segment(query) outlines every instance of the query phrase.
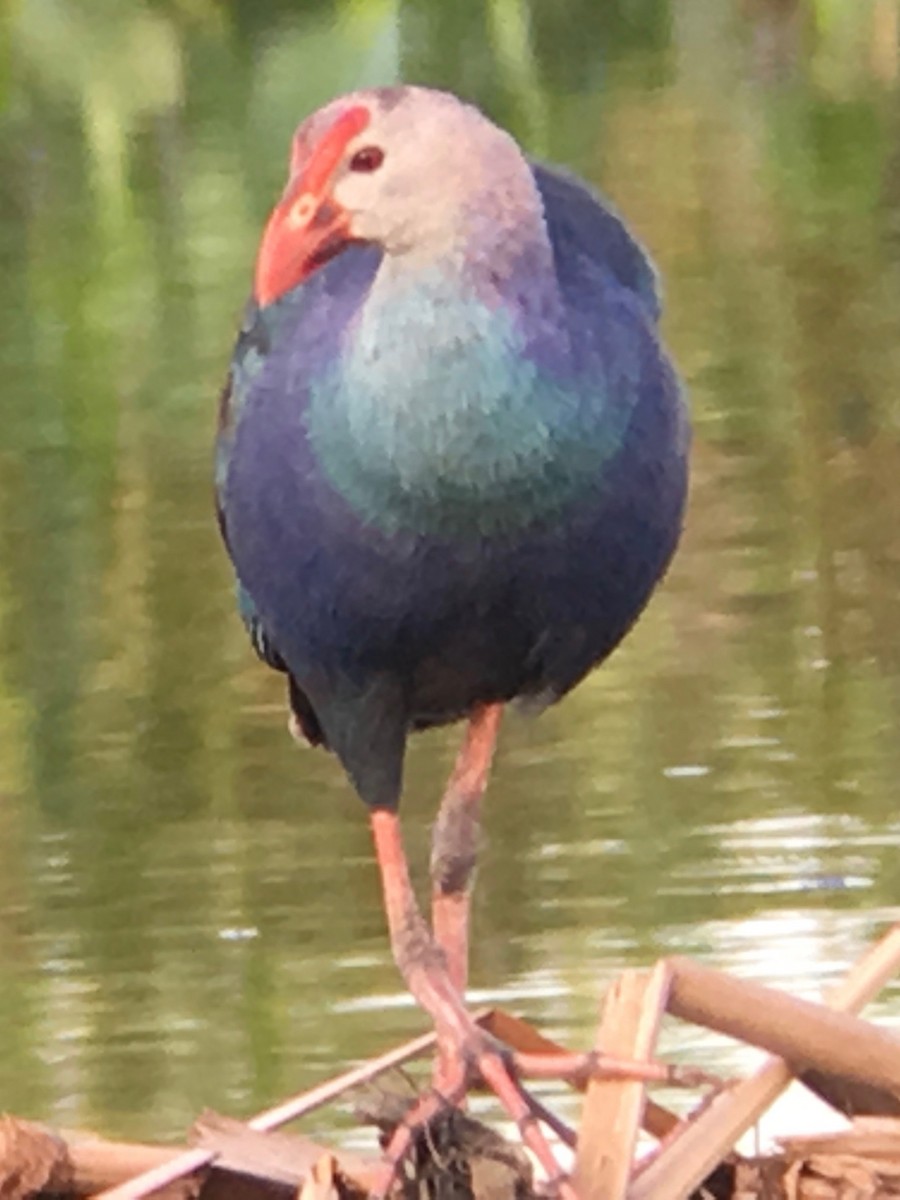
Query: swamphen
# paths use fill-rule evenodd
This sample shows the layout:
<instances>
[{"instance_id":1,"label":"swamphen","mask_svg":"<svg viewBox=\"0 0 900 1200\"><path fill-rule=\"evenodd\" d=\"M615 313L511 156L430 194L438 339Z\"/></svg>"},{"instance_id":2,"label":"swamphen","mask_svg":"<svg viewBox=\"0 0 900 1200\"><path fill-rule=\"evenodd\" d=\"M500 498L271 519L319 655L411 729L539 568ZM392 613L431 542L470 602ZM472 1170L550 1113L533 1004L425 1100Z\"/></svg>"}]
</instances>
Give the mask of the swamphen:
<instances>
[{"instance_id":1,"label":"swamphen","mask_svg":"<svg viewBox=\"0 0 900 1200\"><path fill-rule=\"evenodd\" d=\"M579 181L526 159L511 136L453 95L419 87L392 87L342 96L308 118L294 136L287 187L267 223L257 260L253 293L223 396L217 462L220 523L237 574L241 612L259 656L287 675L293 732L334 751L369 810L393 953L409 989L435 1022L439 1047L434 1086L387 1148L385 1190L416 1126L437 1110L436 1093L459 1100L469 1070L478 1070L520 1125L524 1138L552 1173L555 1162L517 1077L536 1064L504 1054L466 1011L468 897L484 790L504 704L520 698L542 706L561 698L612 651L635 621L667 566L679 538L686 487L687 425L677 380L657 335L659 303L653 269L621 220ZM465 740L441 805L433 837L431 929L420 913L411 887L397 819L405 747L410 730L467 720Z\"/></svg>"}]
</instances>

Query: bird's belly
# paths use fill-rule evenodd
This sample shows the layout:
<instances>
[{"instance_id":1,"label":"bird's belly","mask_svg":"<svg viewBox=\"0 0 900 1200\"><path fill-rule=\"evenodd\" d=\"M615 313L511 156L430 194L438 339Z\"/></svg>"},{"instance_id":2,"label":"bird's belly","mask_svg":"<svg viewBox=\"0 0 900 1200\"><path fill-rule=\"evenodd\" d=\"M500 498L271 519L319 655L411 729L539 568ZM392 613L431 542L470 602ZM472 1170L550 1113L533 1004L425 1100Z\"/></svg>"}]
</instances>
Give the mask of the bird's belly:
<instances>
[{"instance_id":1,"label":"bird's belly","mask_svg":"<svg viewBox=\"0 0 900 1200\"><path fill-rule=\"evenodd\" d=\"M370 678L387 673L403 680L411 725L453 720L477 703L539 692L551 699L562 694L611 651L637 617L671 557L680 528L685 486L684 447L679 444L674 410L653 424L653 434L633 432L592 482L555 511L515 527L470 524L464 532L383 527L359 512L322 468L299 411L284 409L280 422L247 421L239 428L227 481L228 540L234 563L269 635L300 685L313 678L347 681L363 689Z\"/></svg>"},{"instance_id":2,"label":"bird's belly","mask_svg":"<svg viewBox=\"0 0 900 1200\"><path fill-rule=\"evenodd\" d=\"M236 511L232 536L237 568L278 648L300 684L317 675L359 681L387 672L404 680L410 726L420 727L454 721L477 704L536 694L551 700L565 693L588 669L607 655L636 619L675 545L675 522L648 519L646 511L620 504L578 513L570 520L514 538L487 538L465 543L407 536L386 537L364 526L338 506L323 504L320 498L315 517L305 521L264 519L264 533Z\"/></svg>"}]
</instances>

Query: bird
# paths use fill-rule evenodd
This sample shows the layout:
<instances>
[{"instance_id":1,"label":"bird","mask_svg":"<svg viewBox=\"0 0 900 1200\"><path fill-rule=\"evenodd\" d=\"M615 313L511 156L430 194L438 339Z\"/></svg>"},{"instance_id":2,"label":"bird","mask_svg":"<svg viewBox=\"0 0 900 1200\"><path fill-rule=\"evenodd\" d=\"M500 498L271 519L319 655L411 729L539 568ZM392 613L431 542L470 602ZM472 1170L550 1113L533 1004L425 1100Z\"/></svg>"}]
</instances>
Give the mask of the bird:
<instances>
[{"instance_id":1,"label":"bird","mask_svg":"<svg viewBox=\"0 0 900 1200\"><path fill-rule=\"evenodd\" d=\"M220 401L215 470L219 526L235 572L240 613L259 658L286 677L292 733L335 754L368 811L393 956L407 987L435 1024L438 1050L432 1085L389 1141L379 1193L386 1193L415 1135L444 1102L459 1103L473 1075L493 1089L562 1195L575 1195L549 1146L521 1077L537 1065L508 1053L477 1025L465 1005L471 890L485 790L503 713L512 702L538 712L562 698L611 653L634 625L673 557L685 518L690 432L683 389L659 333L661 303L656 270L614 208L576 176L529 159L513 137L476 107L449 92L402 84L340 95L301 122L291 144L287 183L263 230L249 299ZM411 884L398 815L407 742L413 731L465 721L463 743L439 807L432 838L430 921L422 913Z\"/></svg>"}]
</instances>

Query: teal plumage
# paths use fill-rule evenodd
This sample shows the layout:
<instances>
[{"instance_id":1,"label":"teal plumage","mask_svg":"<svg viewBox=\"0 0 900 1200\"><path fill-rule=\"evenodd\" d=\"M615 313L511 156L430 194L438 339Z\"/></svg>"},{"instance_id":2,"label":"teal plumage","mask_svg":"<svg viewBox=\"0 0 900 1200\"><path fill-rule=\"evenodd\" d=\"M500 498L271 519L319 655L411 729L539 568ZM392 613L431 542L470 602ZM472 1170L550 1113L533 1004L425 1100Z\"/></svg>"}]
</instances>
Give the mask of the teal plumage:
<instances>
[{"instance_id":1,"label":"teal plumage","mask_svg":"<svg viewBox=\"0 0 900 1200\"><path fill-rule=\"evenodd\" d=\"M462 539L511 534L564 509L590 483L619 446L630 414L628 402L611 409L605 422L592 421L590 402L597 380L559 380L527 354L524 338L510 314L472 299L464 301L423 280L367 326L363 323L341 362L311 384L306 430L324 476L364 523L388 535L408 531L422 535ZM384 356L380 347L400 343L410 336L427 344L428 354ZM448 400L436 409L422 402L435 375L440 378Z\"/></svg>"}]
</instances>

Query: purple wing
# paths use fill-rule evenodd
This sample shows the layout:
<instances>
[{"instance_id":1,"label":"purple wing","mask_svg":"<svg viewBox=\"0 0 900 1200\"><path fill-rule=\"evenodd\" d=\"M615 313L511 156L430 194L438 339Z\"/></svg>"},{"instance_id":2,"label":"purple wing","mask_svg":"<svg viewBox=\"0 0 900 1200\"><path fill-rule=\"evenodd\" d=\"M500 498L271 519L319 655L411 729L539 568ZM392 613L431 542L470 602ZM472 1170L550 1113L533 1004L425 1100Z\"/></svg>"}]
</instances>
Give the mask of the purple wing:
<instances>
[{"instance_id":1,"label":"purple wing","mask_svg":"<svg viewBox=\"0 0 900 1200\"><path fill-rule=\"evenodd\" d=\"M622 220L606 202L578 180L560 171L532 163L533 172L543 202L546 222L560 275L564 284L566 275L583 276L598 271L610 276L621 286L637 295L654 321L659 319L661 307L658 277L646 253Z\"/></svg>"}]
</instances>

